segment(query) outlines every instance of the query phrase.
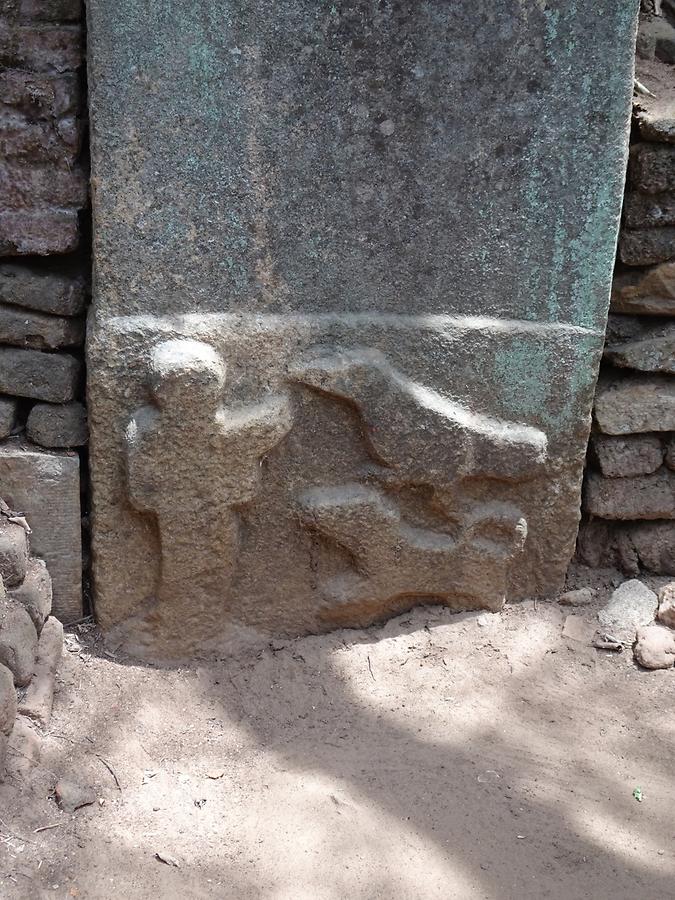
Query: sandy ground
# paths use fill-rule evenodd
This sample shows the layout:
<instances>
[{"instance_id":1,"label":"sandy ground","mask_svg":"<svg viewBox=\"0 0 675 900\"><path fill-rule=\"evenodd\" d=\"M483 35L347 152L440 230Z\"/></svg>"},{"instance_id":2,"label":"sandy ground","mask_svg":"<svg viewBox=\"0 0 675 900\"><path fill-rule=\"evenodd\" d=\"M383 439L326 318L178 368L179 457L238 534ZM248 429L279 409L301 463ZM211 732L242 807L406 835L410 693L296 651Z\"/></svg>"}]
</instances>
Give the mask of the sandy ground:
<instances>
[{"instance_id":1,"label":"sandy ground","mask_svg":"<svg viewBox=\"0 0 675 900\"><path fill-rule=\"evenodd\" d=\"M16 775L0 787L0 897L4 900L43 898L283 898L315 900L346 898L555 898L671 900L675 895L675 714L675 671L647 673L636 668L629 653L601 652L561 635L565 615L582 613L591 624L597 608L570 611L555 603L527 602L497 614L451 614L441 608L417 609L380 628L268 644L193 667L155 668L106 656L95 629L83 629L64 654L54 715L43 748L42 763L24 783ZM94 789L97 802L70 815L58 809L52 794L56 779L65 777ZM178 867L157 860L156 852L178 863ZM641 787L642 803L632 796Z\"/></svg>"}]
</instances>

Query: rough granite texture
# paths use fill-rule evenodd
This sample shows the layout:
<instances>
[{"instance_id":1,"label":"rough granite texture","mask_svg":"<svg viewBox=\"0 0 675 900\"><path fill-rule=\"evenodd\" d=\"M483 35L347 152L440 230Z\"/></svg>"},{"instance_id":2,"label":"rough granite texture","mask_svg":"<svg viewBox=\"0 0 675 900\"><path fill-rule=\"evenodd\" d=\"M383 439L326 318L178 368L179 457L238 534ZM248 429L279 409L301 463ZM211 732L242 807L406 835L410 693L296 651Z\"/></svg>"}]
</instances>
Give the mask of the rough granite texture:
<instances>
[{"instance_id":1,"label":"rough granite texture","mask_svg":"<svg viewBox=\"0 0 675 900\"><path fill-rule=\"evenodd\" d=\"M88 2L94 222L94 314L88 351L96 609L108 637L146 656L183 655L215 644L241 625L288 633L373 622L421 601L498 609L503 599L558 589L573 549L592 394L603 340L626 157L636 4L615 0L551 9L533 0L494 5L485 1L318 4L307 0L145 3Z\"/></svg>"}]
</instances>

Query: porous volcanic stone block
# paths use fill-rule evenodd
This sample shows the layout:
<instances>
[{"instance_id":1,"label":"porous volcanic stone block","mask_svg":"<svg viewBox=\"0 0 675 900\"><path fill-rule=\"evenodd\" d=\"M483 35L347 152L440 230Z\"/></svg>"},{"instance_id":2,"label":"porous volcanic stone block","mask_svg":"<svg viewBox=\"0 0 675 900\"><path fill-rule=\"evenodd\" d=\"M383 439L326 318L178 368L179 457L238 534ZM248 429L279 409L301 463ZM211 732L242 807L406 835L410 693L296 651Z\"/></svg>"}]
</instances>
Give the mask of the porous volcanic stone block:
<instances>
[{"instance_id":1,"label":"porous volcanic stone block","mask_svg":"<svg viewBox=\"0 0 675 900\"><path fill-rule=\"evenodd\" d=\"M595 434L592 439L592 446L603 474L608 477L623 477L654 473L662 464L664 459L664 447L658 435L631 435L623 437Z\"/></svg>"},{"instance_id":2,"label":"porous volcanic stone block","mask_svg":"<svg viewBox=\"0 0 675 900\"><path fill-rule=\"evenodd\" d=\"M671 436L667 445L665 459L665 463L670 469L675 470L675 436Z\"/></svg>"},{"instance_id":3,"label":"porous volcanic stone block","mask_svg":"<svg viewBox=\"0 0 675 900\"><path fill-rule=\"evenodd\" d=\"M26 532L21 525L10 521L4 515L0 515L0 579L5 588L16 587L22 582L26 574L28 562L28 544Z\"/></svg>"},{"instance_id":4,"label":"porous volcanic stone block","mask_svg":"<svg viewBox=\"0 0 675 900\"><path fill-rule=\"evenodd\" d=\"M588 473L584 498L584 509L591 514L602 518L627 520L646 519L675 519L675 473L662 467L656 474L622 478L606 478L595 472Z\"/></svg>"},{"instance_id":5,"label":"porous volcanic stone block","mask_svg":"<svg viewBox=\"0 0 675 900\"><path fill-rule=\"evenodd\" d=\"M617 276L613 281L611 297L611 311L618 313L630 313L640 315L675 316L675 263L666 262L646 270L630 271Z\"/></svg>"},{"instance_id":6,"label":"porous volcanic stone block","mask_svg":"<svg viewBox=\"0 0 675 900\"><path fill-rule=\"evenodd\" d=\"M555 592L562 583L577 532L581 476L620 213L630 105L636 4L613 0L587 5L506 3L494 25L494 4L481 0L319 4L305 0L212 2L91 0L88 4L92 135L95 295L88 359L93 497L93 537L97 615L110 638L149 656L183 655L218 644L242 626L291 634L373 622L425 600L456 608L500 608L504 598Z\"/></svg>"},{"instance_id":7,"label":"porous volcanic stone block","mask_svg":"<svg viewBox=\"0 0 675 900\"><path fill-rule=\"evenodd\" d=\"M635 522L626 523L599 519L594 519L581 524L577 546L577 555L582 562L593 567L606 566L617 566L627 574L636 575L642 570L659 575L675 575L675 521Z\"/></svg>"},{"instance_id":8,"label":"porous volcanic stone block","mask_svg":"<svg viewBox=\"0 0 675 900\"><path fill-rule=\"evenodd\" d=\"M54 316L7 305L0 304L0 343L38 350L52 350L82 345L84 339L84 319L62 316Z\"/></svg>"},{"instance_id":9,"label":"porous volcanic stone block","mask_svg":"<svg viewBox=\"0 0 675 900\"><path fill-rule=\"evenodd\" d=\"M661 192L675 190L675 147L651 143L637 144L631 149L628 173L629 184L643 192L657 194Z\"/></svg>"},{"instance_id":10,"label":"porous volcanic stone block","mask_svg":"<svg viewBox=\"0 0 675 900\"><path fill-rule=\"evenodd\" d=\"M53 583L53 613L66 623L82 617L81 574L82 570L79 459L76 454L41 451L35 448L26 448L13 441L0 447L0 483L4 497L11 508L23 511L32 529L31 552L45 560Z\"/></svg>"},{"instance_id":11,"label":"porous volcanic stone block","mask_svg":"<svg viewBox=\"0 0 675 900\"><path fill-rule=\"evenodd\" d=\"M79 241L78 216L76 210L63 210L41 209L35 210L0 212L0 256L27 255L45 255L71 252L77 248Z\"/></svg>"},{"instance_id":12,"label":"porous volcanic stone block","mask_svg":"<svg viewBox=\"0 0 675 900\"><path fill-rule=\"evenodd\" d=\"M14 427L16 420L16 416L18 405L16 399L9 397L0 397L0 439L4 438L10 435Z\"/></svg>"},{"instance_id":13,"label":"porous volcanic stone block","mask_svg":"<svg viewBox=\"0 0 675 900\"><path fill-rule=\"evenodd\" d=\"M628 265L644 266L669 260L675 257L675 227L667 226L659 228L623 229L619 241L619 257L622 262Z\"/></svg>"},{"instance_id":14,"label":"porous volcanic stone block","mask_svg":"<svg viewBox=\"0 0 675 900\"><path fill-rule=\"evenodd\" d=\"M87 443L88 433L86 408L80 403L73 403L62 405L43 404L39 403L32 408L29 414L26 425L26 432L29 439L42 446L50 448L66 448L82 446Z\"/></svg>"},{"instance_id":15,"label":"porous volcanic stone block","mask_svg":"<svg viewBox=\"0 0 675 900\"><path fill-rule=\"evenodd\" d=\"M40 351L0 347L0 392L13 395L56 403L63 403L73 400L77 394L80 382L82 366L81 362L71 355L62 353L44 353Z\"/></svg>"},{"instance_id":16,"label":"porous volcanic stone block","mask_svg":"<svg viewBox=\"0 0 675 900\"><path fill-rule=\"evenodd\" d=\"M9 596L24 607L30 616L39 635L46 619L50 614L52 606L52 583L44 560L34 557L29 560L25 578L21 584L8 592Z\"/></svg>"},{"instance_id":17,"label":"porous volcanic stone block","mask_svg":"<svg viewBox=\"0 0 675 900\"><path fill-rule=\"evenodd\" d=\"M602 380L598 385L595 401L594 412L596 420L601 430L608 434L625 434L675 430L675 381L667 376L646 378L628 377L617 379Z\"/></svg>"},{"instance_id":18,"label":"porous volcanic stone block","mask_svg":"<svg viewBox=\"0 0 675 900\"><path fill-rule=\"evenodd\" d=\"M84 279L79 275L74 276L53 272L48 269L13 263L0 264L0 302L30 309L54 315L73 316L83 312L86 304L86 289Z\"/></svg>"},{"instance_id":19,"label":"porous volcanic stone block","mask_svg":"<svg viewBox=\"0 0 675 900\"><path fill-rule=\"evenodd\" d=\"M19 14L22 19L49 22L57 22L76 21L82 18L82 0L20 0L19 7Z\"/></svg>"}]
</instances>

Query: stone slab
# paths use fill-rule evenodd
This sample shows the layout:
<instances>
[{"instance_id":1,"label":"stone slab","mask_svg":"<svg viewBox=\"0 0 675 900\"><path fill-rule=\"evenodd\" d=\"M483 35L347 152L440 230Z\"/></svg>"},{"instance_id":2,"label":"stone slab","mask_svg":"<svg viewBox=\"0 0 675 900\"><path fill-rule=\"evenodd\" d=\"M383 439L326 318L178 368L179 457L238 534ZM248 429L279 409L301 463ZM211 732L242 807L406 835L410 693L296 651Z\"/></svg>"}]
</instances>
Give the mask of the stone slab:
<instances>
[{"instance_id":1,"label":"stone slab","mask_svg":"<svg viewBox=\"0 0 675 900\"><path fill-rule=\"evenodd\" d=\"M636 4L607 0L588 8L510 2L498 15L487 1L322 4L301 0L146 4L93 0L88 5L95 275L93 319L88 349L96 609L109 638L146 655L186 654L224 640L240 627L294 634L376 621L422 601L498 609L504 598L558 590L573 548L592 393L601 349L621 202L630 108Z\"/></svg>"},{"instance_id":2,"label":"stone slab","mask_svg":"<svg viewBox=\"0 0 675 900\"><path fill-rule=\"evenodd\" d=\"M33 555L41 557L46 563L53 582L53 614L66 623L82 616L82 568L79 457L73 453L56 453L23 446L16 440L0 446L0 493L11 507L24 513L32 529L31 548Z\"/></svg>"},{"instance_id":3,"label":"stone slab","mask_svg":"<svg viewBox=\"0 0 675 900\"><path fill-rule=\"evenodd\" d=\"M73 276L55 271L49 268L13 263L0 263L0 302L54 315L73 316L83 312L86 305L86 288L84 280L80 275Z\"/></svg>"},{"instance_id":4,"label":"stone slab","mask_svg":"<svg viewBox=\"0 0 675 900\"><path fill-rule=\"evenodd\" d=\"M41 446L49 448L71 448L85 445L88 439L87 416L86 409L82 403L74 403L60 405L37 403L30 411L26 424L26 433L28 438Z\"/></svg>"},{"instance_id":5,"label":"stone slab","mask_svg":"<svg viewBox=\"0 0 675 900\"><path fill-rule=\"evenodd\" d=\"M79 242L79 226L77 210L32 209L17 211L0 211L0 256L13 256L61 254L71 252L77 249Z\"/></svg>"},{"instance_id":6,"label":"stone slab","mask_svg":"<svg viewBox=\"0 0 675 900\"><path fill-rule=\"evenodd\" d=\"M35 207L82 208L87 205L88 191L88 182L85 174L80 166L36 165L26 166L24 161L0 163L0 193L4 209L31 209Z\"/></svg>"},{"instance_id":7,"label":"stone slab","mask_svg":"<svg viewBox=\"0 0 675 900\"><path fill-rule=\"evenodd\" d=\"M15 306L0 304L0 343L36 350L53 350L81 346L84 341L84 319L64 316L55 316L19 308Z\"/></svg>"},{"instance_id":8,"label":"stone slab","mask_svg":"<svg viewBox=\"0 0 675 900\"><path fill-rule=\"evenodd\" d=\"M595 398L594 413L597 424L603 433L616 435L649 432L665 432L675 430L675 381L667 376L627 376L620 378L604 378L599 382Z\"/></svg>"},{"instance_id":9,"label":"stone slab","mask_svg":"<svg viewBox=\"0 0 675 900\"><path fill-rule=\"evenodd\" d=\"M595 472L588 473L584 496L584 509L589 513L601 518L625 520L642 520L675 519L675 473L662 467L656 474L621 478L606 478Z\"/></svg>"},{"instance_id":10,"label":"stone slab","mask_svg":"<svg viewBox=\"0 0 675 900\"><path fill-rule=\"evenodd\" d=\"M590 442L603 475L607 477L622 477L649 474L653 473L663 464L665 449L659 435L639 435L613 436L594 434Z\"/></svg>"},{"instance_id":11,"label":"stone slab","mask_svg":"<svg viewBox=\"0 0 675 900\"><path fill-rule=\"evenodd\" d=\"M613 280L610 309L614 312L625 314L668 316L675 316L675 263L666 262L645 270L629 271L618 276Z\"/></svg>"},{"instance_id":12,"label":"stone slab","mask_svg":"<svg viewBox=\"0 0 675 900\"><path fill-rule=\"evenodd\" d=\"M70 354L62 353L45 353L38 351L0 346L0 392L11 395L56 403L65 403L74 399L79 391L82 372L82 363Z\"/></svg>"}]
</instances>

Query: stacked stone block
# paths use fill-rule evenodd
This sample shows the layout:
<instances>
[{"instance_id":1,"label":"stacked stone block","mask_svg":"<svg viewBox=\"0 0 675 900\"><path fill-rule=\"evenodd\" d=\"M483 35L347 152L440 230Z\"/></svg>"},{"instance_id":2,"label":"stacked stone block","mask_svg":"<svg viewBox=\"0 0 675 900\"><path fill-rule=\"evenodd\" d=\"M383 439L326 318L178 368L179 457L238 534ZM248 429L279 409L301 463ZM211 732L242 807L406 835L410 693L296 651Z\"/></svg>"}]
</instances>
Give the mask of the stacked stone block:
<instances>
[{"instance_id":1,"label":"stacked stone block","mask_svg":"<svg viewBox=\"0 0 675 900\"><path fill-rule=\"evenodd\" d=\"M51 580L44 561L30 556L29 548L29 527L24 517L14 513L0 499L0 781L4 775L7 753L18 712L36 724L46 726L51 712L54 673L60 657L63 639L62 625L50 616L52 601Z\"/></svg>"},{"instance_id":2,"label":"stacked stone block","mask_svg":"<svg viewBox=\"0 0 675 900\"><path fill-rule=\"evenodd\" d=\"M614 279L603 360L594 409L594 424L585 483L584 509L588 517L580 532L579 555L589 565L617 564L630 574L637 574L641 569L658 574L675 574L675 74L672 67L638 45L638 51L653 58L638 58L637 74L639 88L634 106L634 119L616 274ZM669 27L667 21L659 20L660 35Z\"/></svg>"},{"instance_id":3,"label":"stacked stone block","mask_svg":"<svg viewBox=\"0 0 675 900\"><path fill-rule=\"evenodd\" d=\"M0 439L25 431L29 440L46 447L77 447L86 442L86 417L82 403L83 381L81 350L84 340L85 289L79 259L81 211L87 206L87 171L81 160L85 128L81 72L84 41L81 0L4 0L0 8L0 257L22 257L22 261L0 262Z\"/></svg>"}]
</instances>

